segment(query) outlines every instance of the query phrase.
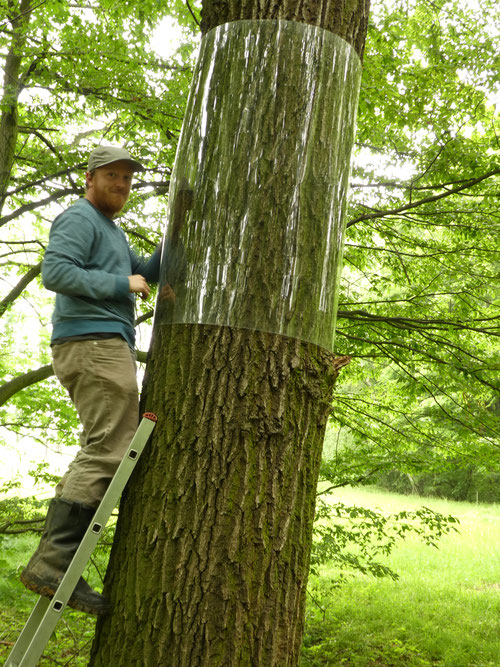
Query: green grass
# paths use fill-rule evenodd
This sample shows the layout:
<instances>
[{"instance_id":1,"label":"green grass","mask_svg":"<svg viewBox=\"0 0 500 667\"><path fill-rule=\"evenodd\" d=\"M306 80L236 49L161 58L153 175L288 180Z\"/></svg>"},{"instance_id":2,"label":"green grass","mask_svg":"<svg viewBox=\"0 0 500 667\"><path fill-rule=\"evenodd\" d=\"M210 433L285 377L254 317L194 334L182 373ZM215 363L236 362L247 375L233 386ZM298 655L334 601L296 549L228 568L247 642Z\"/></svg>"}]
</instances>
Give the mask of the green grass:
<instances>
[{"instance_id":1,"label":"green grass","mask_svg":"<svg viewBox=\"0 0 500 667\"><path fill-rule=\"evenodd\" d=\"M328 582L336 572L327 566L322 567L321 577L311 577L306 630L301 665L410 666L438 665L449 667L491 667L500 665L500 507L402 496L371 489L342 490L332 499L390 512L417 508L424 505L444 514L452 514L460 519L459 533L452 533L441 540L437 549L421 544L413 537L401 543L384 562L401 576L397 582L356 576L340 589L333 589Z\"/></svg>"},{"instance_id":2,"label":"green grass","mask_svg":"<svg viewBox=\"0 0 500 667\"><path fill-rule=\"evenodd\" d=\"M27 590L19 580L19 574L38 544L38 537L26 534L18 536L3 536L1 540L0 571L0 665L4 664L13 644L17 639L37 600L38 596ZM67 608L55 630L38 665L44 667L59 665L71 665L71 667L85 667L88 663L88 657L94 633L95 617L77 612ZM89 583L97 586L99 578L95 571L89 571Z\"/></svg>"},{"instance_id":3,"label":"green grass","mask_svg":"<svg viewBox=\"0 0 500 667\"><path fill-rule=\"evenodd\" d=\"M357 576L339 589L332 588L330 582L336 571L325 565L320 577L311 577L306 626L301 666L400 667L440 666L445 667L499 667L500 661L500 507L496 505L477 505L403 496L372 489L341 490L333 499L388 512L412 509L425 505L444 514L452 514L460 519L460 533L452 533L441 540L437 549L420 544L414 537L402 542L385 562L401 576L398 582ZM4 663L37 598L19 583L19 573L37 545L36 537L2 537L0 553L0 665ZM96 619L88 615L66 610L39 664L43 667L58 664L82 667L87 664ZM90 583L99 588L99 579L94 569L90 574Z\"/></svg>"}]
</instances>

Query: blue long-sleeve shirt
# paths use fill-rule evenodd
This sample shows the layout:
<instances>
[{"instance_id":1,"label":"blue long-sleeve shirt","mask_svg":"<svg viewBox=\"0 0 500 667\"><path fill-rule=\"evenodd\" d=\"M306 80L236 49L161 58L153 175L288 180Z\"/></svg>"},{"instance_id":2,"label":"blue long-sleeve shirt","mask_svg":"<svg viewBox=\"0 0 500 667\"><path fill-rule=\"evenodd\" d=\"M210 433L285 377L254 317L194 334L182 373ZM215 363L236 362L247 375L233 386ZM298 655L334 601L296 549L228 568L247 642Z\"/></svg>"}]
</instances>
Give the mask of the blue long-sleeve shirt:
<instances>
[{"instance_id":1,"label":"blue long-sleeve shirt","mask_svg":"<svg viewBox=\"0 0 500 667\"><path fill-rule=\"evenodd\" d=\"M133 349L135 341L134 321L135 317L135 295L130 293L128 275L140 274L149 282L158 282L160 263L160 248L148 260L138 256L130 249L125 234L113 221L102 214L87 199L80 199L56 218L52 226L42 268L42 281L46 288L57 293L55 307L52 318L53 328L52 339L92 333L116 333L122 335Z\"/></svg>"}]
</instances>

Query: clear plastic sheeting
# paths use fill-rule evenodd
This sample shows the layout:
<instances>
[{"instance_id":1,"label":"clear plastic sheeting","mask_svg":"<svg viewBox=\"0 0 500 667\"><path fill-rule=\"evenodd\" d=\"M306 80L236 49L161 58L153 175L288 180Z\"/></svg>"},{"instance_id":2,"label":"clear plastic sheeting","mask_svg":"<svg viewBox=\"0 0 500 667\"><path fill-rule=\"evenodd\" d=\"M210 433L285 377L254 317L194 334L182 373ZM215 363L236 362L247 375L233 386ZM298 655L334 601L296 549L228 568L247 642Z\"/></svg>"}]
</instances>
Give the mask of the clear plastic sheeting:
<instances>
[{"instance_id":1,"label":"clear plastic sheeting","mask_svg":"<svg viewBox=\"0 0 500 667\"><path fill-rule=\"evenodd\" d=\"M305 340L333 350L337 297L342 255L344 215L361 72L359 57L348 43L332 33L300 22L266 21L236 21L216 27L203 38L171 181L169 214L165 235L157 313L160 324L201 323L268 331Z\"/></svg>"}]
</instances>

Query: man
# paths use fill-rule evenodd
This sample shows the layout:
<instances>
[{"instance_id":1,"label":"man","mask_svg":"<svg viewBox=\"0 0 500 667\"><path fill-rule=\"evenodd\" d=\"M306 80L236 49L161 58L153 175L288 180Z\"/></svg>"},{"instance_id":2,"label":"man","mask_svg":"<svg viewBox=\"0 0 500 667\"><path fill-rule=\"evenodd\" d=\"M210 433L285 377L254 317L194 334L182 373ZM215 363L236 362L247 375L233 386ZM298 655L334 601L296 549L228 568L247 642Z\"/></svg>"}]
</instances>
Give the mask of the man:
<instances>
[{"instance_id":1,"label":"man","mask_svg":"<svg viewBox=\"0 0 500 667\"><path fill-rule=\"evenodd\" d=\"M55 497L50 504L40 544L20 577L25 586L41 595L53 596L138 425L138 390L135 372L134 333L134 306L136 293L144 299L150 294L149 281L158 281L160 261L160 248L147 260L140 258L130 249L123 231L114 223L113 218L121 211L129 196L133 173L143 169L125 149L102 146L90 154L86 176L86 195L57 217L53 224L42 270L43 286L57 293L53 319L52 350L54 371L74 403L82 423L81 448L56 488ZM95 614L106 613L110 604L81 578L68 604L75 609Z\"/></svg>"}]
</instances>

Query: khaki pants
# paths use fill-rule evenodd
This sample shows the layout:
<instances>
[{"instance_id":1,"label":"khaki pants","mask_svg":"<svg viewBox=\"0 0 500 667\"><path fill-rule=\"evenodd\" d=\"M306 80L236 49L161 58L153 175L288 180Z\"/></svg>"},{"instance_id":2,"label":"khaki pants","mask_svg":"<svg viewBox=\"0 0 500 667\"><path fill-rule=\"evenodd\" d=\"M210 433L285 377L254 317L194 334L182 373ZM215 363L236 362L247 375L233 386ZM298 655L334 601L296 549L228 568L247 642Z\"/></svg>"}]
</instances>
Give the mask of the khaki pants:
<instances>
[{"instance_id":1,"label":"khaki pants","mask_svg":"<svg viewBox=\"0 0 500 667\"><path fill-rule=\"evenodd\" d=\"M81 448L56 488L56 496L71 501L79 501L94 507L98 506L137 428L139 414L135 356L125 341L119 336L112 339L72 341L53 346L52 350L54 371L60 382L67 390L76 408L83 428L80 438Z\"/></svg>"}]
</instances>

